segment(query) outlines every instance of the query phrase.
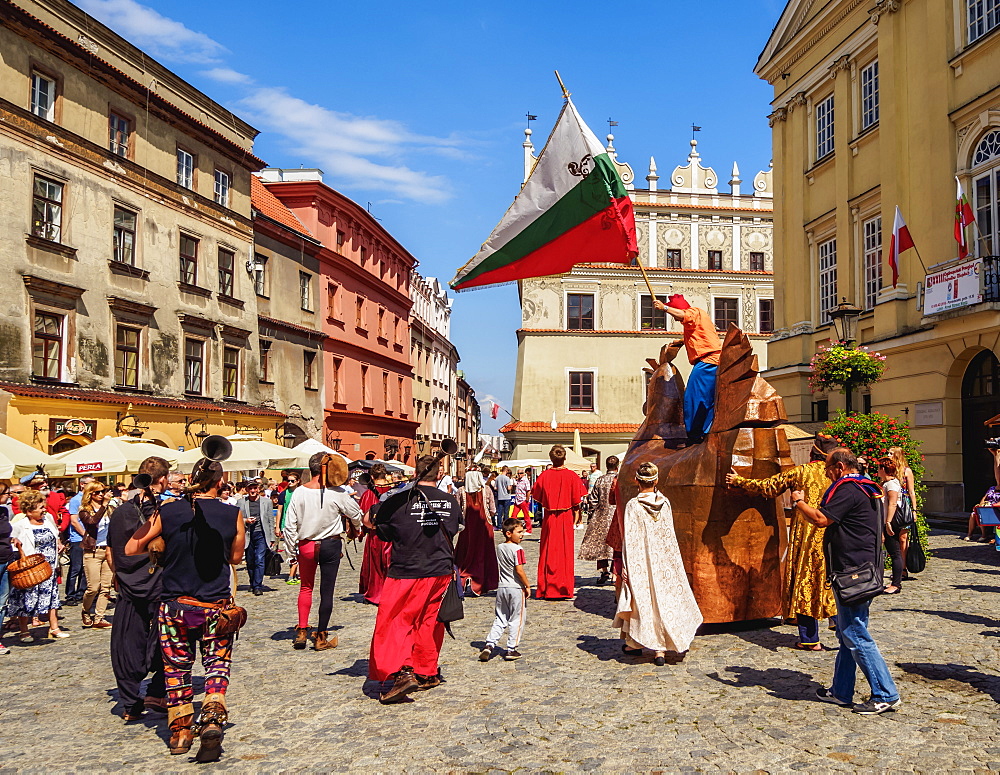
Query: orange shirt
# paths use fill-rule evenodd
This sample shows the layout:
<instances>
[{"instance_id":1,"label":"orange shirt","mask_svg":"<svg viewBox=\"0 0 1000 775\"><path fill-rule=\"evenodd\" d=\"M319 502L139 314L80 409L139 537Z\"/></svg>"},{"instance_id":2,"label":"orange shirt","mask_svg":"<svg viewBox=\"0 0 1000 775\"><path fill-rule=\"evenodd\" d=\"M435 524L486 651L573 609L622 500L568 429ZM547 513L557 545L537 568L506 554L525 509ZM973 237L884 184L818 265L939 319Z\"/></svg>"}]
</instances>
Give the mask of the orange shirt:
<instances>
[{"instance_id":1,"label":"orange shirt","mask_svg":"<svg viewBox=\"0 0 1000 775\"><path fill-rule=\"evenodd\" d=\"M706 311L696 307L692 307L684 311L683 326L683 338L690 363L694 364L700 361L715 365L719 365L722 345L713 321L709 320Z\"/></svg>"}]
</instances>

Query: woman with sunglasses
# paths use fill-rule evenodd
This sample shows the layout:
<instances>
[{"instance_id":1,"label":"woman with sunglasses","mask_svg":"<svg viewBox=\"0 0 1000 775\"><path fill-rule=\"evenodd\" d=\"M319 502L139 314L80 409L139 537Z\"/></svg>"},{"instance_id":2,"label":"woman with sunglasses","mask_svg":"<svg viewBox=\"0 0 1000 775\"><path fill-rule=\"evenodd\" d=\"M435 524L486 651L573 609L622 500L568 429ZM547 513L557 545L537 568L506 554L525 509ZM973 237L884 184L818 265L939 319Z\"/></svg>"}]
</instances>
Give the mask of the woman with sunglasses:
<instances>
[{"instance_id":1,"label":"woman with sunglasses","mask_svg":"<svg viewBox=\"0 0 1000 775\"><path fill-rule=\"evenodd\" d=\"M105 503L108 493L104 483L94 481L84 486L78 518L84 527L83 543L83 561L87 587L82 602L82 624L83 628L106 629L112 626L105 618L110 599L113 575L106 558L107 537L109 520L112 510Z\"/></svg>"}]
</instances>

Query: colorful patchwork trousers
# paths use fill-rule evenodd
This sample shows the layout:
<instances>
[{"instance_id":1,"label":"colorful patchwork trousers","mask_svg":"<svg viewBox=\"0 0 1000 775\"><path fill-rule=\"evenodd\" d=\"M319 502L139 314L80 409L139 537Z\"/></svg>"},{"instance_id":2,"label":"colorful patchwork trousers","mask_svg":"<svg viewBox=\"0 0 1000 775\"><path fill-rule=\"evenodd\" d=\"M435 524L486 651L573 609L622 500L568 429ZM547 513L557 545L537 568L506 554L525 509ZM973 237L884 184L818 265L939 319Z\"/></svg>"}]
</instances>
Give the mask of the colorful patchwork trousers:
<instances>
[{"instance_id":1,"label":"colorful patchwork trousers","mask_svg":"<svg viewBox=\"0 0 1000 775\"><path fill-rule=\"evenodd\" d=\"M163 661L167 694L168 722L193 713L194 693L192 683L192 669L194 665L196 648L200 648L202 662L205 672L205 702L216 701L225 704L225 694L229 683L234 635L215 635L218 618L217 611L166 600L160 604L158 615L159 643Z\"/></svg>"}]
</instances>

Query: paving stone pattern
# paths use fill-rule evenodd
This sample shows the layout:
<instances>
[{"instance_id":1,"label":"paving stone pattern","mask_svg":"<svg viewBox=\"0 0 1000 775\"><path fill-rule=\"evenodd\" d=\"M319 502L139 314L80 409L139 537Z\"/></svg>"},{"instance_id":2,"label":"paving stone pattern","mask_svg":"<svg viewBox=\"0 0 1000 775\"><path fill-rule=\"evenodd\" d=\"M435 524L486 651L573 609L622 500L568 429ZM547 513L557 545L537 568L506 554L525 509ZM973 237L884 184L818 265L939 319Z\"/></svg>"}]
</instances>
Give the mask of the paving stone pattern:
<instances>
[{"instance_id":1,"label":"paving stone pattern","mask_svg":"<svg viewBox=\"0 0 1000 775\"><path fill-rule=\"evenodd\" d=\"M231 722L220 768L247 771L449 771L453 772L572 771L873 771L964 772L1000 770L1000 660L1000 629L993 595L1000 590L1000 554L990 546L966 543L944 533L931 537L936 556L919 579L906 583L902 595L880 598L873 606L873 629L905 701L899 712L867 718L813 700L814 689L829 684L836 652L806 653L793 650L794 628L782 626L699 636L683 663L656 668L650 660L624 657L611 622L614 606L612 587L596 587L592 563L577 563L579 594L574 602L530 602L521 661L476 660L493 615L493 597L467 600L465 620L454 624L456 640L446 638L441 664L447 683L403 705L381 706L364 678L375 608L357 601L357 574L344 561L335 606L340 647L324 653L291 649L297 588L272 579L263 598L240 592L251 617L238 642L230 694ZM79 607L64 609L73 638L25 645L6 639L12 654L0 658L0 771L181 771L196 768L186 757L171 757L165 748L166 723L160 715L127 726L114 713L114 685L107 655L109 632L79 629ZM525 541L532 579L538 532ZM836 648L835 634L823 629L825 646Z\"/></svg>"}]
</instances>

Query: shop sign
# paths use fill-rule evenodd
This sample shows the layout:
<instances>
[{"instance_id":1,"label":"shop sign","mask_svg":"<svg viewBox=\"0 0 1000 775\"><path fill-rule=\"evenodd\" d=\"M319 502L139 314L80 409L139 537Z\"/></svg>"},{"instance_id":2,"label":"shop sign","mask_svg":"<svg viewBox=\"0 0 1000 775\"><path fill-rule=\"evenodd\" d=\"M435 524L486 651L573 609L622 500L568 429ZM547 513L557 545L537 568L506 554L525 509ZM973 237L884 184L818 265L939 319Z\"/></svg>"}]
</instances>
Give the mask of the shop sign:
<instances>
[{"instance_id":1,"label":"shop sign","mask_svg":"<svg viewBox=\"0 0 1000 775\"><path fill-rule=\"evenodd\" d=\"M983 302L983 275L982 260L978 259L936 273L927 275L925 279L924 314L930 315Z\"/></svg>"},{"instance_id":2,"label":"shop sign","mask_svg":"<svg viewBox=\"0 0 1000 775\"><path fill-rule=\"evenodd\" d=\"M51 441L63 436L77 436L86 437L92 440L96 437L96 421L90 421L77 418L50 418L49 437Z\"/></svg>"},{"instance_id":3,"label":"shop sign","mask_svg":"<svg viewBox=\"0 0 1000 775\"><path fill-rule=\"evenodd\" d=\"M930 426L943 424L943 402L939 401L934 402L918 403L914 405L914 426Z\"/></svg>"},{"instance_id":4,"label":"shop sign","mask_svg":"<svg viewBox=\"0 0 1000 775\"><path fill-rule=\"evenodd\" d=\"M96 473L102 471L102 462L93 462L91 463L81 463L76 465L77 474Z\"/></svg>"}]
</instances>

